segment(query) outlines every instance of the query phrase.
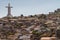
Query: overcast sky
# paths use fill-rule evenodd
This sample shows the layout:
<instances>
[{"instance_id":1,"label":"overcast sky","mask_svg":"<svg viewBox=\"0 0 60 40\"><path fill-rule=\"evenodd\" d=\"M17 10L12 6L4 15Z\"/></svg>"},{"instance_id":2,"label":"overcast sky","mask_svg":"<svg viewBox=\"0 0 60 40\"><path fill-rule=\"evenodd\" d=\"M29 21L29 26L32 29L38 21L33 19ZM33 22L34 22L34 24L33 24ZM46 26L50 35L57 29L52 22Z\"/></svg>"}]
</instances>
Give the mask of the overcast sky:
<instances>
[{"instance_id":1,"label":"overcast sky","mask_svg":"<svg viewBox=\"0 0 60 40\"><path fill-rule=\"evenodd\" d=\"M15 16L20 16L21 14L26 15L31 15L44 13L47 14L49 12L56 10L58 8L60 8L60 0L0 0L0 17L3 17L7 15L7 8L4 7L8 5L8 3L12 4L10 5L14 7L12 9L11 12L12 10L11 14Z\"/></svg>"}]
</instances>

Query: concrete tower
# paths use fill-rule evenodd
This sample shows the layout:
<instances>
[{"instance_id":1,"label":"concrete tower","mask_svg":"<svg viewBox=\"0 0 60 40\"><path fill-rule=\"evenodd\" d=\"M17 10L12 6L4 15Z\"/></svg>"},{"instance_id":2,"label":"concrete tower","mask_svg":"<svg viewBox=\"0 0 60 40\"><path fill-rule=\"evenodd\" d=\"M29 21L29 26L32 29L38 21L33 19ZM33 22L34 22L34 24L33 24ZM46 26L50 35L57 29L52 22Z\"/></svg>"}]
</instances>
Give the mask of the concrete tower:
<instances>
[{"instance_id":1,"label":"concrete tower","mask_svg":"<svg viewBox=\"0 0 60 40\"><path fill-rule=\"evenodd\" d=\"M6 8L8 8L8 12L7 17L14 17L11 15L11 11L12 5L11 7L9 2L7 7L6 5Z\"/></svg>"}]
</instances>

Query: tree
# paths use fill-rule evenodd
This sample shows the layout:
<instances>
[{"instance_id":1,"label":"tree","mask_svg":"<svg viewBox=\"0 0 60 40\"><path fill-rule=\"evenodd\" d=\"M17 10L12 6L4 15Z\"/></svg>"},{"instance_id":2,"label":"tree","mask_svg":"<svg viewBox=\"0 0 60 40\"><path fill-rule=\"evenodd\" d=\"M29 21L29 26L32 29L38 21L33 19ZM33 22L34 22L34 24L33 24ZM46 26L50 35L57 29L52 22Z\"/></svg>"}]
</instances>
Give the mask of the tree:
<instances>
[{"instance_id":1,"label":"tree","mask_svg":"<svg viewBox=\"0 0 60 40\"><path fill-rule=\"evenodd\" d=\"M41 14L38 18L38 19L41 18L45 19L46 17L46 15L45 14Z\"/></svg>"},{"instance_id":2,"label":"tree","mask_svg":"<svg viewBox=\"0 0 60 40\"><path fill-rule=\"evenodd\" d=\"M42 33L38 32L38 30L33 30L32 32L33 36L32 34L34 40L37 39L35 40L40 40L40 36L41 34Z\"/></svg>"},{"instance_id":3,"label":"tree","mask_svg":"<svg viewBox=\"0 0 60 40\"><path fill-rule=\"evenodd\" d=\"M32 15L28 16L31 17L35 17Z\"/></svg>"},{"instance_id":4,"label":"tree","mask_svg":"<svg viewBox=\"0 0 60 40\"><path fill-rule=\"evenodd\" d=\"M21 19L23 16L23 14L21 14Z\"/></svg>"}]
</instances>

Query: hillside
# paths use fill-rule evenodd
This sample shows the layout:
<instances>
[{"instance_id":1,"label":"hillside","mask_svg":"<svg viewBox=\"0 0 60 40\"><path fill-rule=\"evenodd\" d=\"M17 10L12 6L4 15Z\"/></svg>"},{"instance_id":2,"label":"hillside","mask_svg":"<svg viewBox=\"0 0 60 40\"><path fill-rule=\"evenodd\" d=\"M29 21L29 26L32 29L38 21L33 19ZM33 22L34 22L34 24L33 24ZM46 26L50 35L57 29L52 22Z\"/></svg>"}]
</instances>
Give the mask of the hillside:
<instances>
[{"instance_id":1,"label":"hillside","mask_svg":"<svg viewBox=\"0 0 60 40\"><path fill-rule=\"evenodd\" d=\"M6 17L0 18L0 39L8 39L9 40L9 39L13 40L17 39L18 40L20 35L24 36L22 35L29 35L33 37L30 39L34 39L32 38L36 36L39 38L40 37L50 37L57 36L55 34L56 30L60 29L60 9L58 9L53 12L49 12L49 14L42 14L32 15L26 16L22 15L17 17L13 17L9 18L11 17Z\"/></svg>"}]
</instances>

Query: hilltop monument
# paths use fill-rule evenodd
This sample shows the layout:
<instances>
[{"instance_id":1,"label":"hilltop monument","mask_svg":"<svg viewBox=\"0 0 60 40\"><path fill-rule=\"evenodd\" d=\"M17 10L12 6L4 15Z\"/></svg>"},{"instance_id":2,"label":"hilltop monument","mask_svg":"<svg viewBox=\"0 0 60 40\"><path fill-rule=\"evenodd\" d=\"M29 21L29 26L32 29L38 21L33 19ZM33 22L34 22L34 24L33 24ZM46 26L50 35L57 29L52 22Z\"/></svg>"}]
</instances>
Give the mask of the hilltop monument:
<instances>
[{"instance_id":1,"label":"hilltop monument","mask_svg":"<svg viewBox=\"0 0 60 40\"><path fill-rule=\"evenodd\" d=\"M8 12L7 17L13 17L11 13L11 11L12 5L11 7L9 2L7 7L6 5L6 8L8 8Z\"/></svg>"}]
</instances>

